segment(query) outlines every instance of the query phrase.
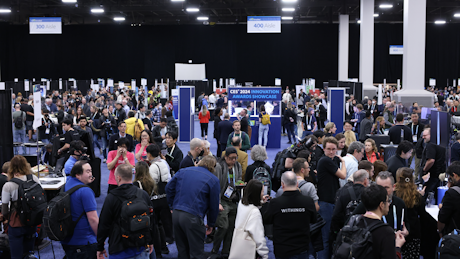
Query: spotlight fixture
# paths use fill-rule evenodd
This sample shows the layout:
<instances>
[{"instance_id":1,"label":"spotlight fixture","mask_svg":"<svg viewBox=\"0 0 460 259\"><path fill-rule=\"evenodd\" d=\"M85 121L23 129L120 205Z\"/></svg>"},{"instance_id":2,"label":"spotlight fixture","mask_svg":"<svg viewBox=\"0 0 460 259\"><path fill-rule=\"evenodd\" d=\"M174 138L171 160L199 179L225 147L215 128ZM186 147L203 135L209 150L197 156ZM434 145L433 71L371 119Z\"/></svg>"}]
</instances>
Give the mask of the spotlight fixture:
<instances>
[{"instance_id":1,"label":"spotlight fixture","mask_svg":"<svg viewBox=\"0 0 460 259\"><path fill-rule=\"evenodd\" d=\"M187 8L186 11L189 12L199 12L199 8Z\"/></svg>"},{"instance_id":2,"label":"spotlight fixture","mask_svg":"<svg viewBox=\"0 0 460 259\"><path fill-rule=\"evenodd\" d=\"M287 12L294 12L295 10L295 8L282 8L282 11Z\"/></svg>"},{"instance_id":3,"label":"spotlight fixture","mask_svg":"<svg viewBox=\"0 0 460 259\"><path fill-rule=\"evenodd\" d=\"M104 13L104 9L102 8L94 8L90 10L92 11L90 12L95 13Z\"/></svg>"}]
</instances>

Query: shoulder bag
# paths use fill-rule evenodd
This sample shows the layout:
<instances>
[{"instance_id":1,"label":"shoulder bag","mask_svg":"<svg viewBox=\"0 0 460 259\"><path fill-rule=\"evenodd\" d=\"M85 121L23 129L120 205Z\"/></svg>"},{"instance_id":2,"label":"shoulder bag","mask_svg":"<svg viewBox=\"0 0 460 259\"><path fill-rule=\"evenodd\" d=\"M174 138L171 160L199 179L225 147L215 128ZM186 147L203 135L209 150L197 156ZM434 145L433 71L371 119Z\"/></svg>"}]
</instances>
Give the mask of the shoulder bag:
<instances>
[{"instance_id":1,"label":"shoulder bag","mask_svg":"<svg viewBox=\"0 0 460 259\"><path fill-rule=\"evenodd\" d=\"M251 235L247 230L246 232L246 226L249 220L252 211L258 208L254 208L248 213L248 217L245 223L242 228L235 228L234 230L231 248L230 250L229 259L254 259L256 252L256 244Z\"/></svg>"}]
</instances>

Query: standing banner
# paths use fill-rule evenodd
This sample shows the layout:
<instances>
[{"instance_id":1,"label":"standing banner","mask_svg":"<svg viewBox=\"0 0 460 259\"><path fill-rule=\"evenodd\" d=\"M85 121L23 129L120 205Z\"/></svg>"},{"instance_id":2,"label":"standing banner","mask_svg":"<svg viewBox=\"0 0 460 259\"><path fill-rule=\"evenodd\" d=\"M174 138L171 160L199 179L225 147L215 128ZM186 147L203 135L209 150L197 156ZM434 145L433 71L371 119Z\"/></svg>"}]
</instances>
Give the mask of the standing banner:
<instances>
[{"instance_id":1,"label":"standing banner","mask_svg":"<svg viewBox=\"0 0 460 259\"><path fill-rule=\"evenodd\" d=\"M33 126L34 130L35 130L42 125L41 120L42 117L41 112L41 102L42 90L43 88L39 85L34 85L33 90L33 95L34 113L34 117Z\"/></svg>"},{"instance_id":2,"label":"standing banner","mask_svg":"<svg viewBox=\"0 0 460 259\"><path fill-rule=\"evenodd\" d=\"M24 81L24 89L27 93L28 92L30 91L29 86L30 88L29 81L30 80L26 79Z\"/></svg>"},{"instance_id":3,"label":"standing banner","mask_svg":"<svg viewBox=\"0 0 460 259\"><path fill-rule=\"evenodd\" d=\"M178 113L179 105L178 107L179 99L179 89L178 91L179 86L176 86L176 89L172 89L171 92L173 99L173 115L176 120L178 119Z\"/></svg>"}]
</instances>

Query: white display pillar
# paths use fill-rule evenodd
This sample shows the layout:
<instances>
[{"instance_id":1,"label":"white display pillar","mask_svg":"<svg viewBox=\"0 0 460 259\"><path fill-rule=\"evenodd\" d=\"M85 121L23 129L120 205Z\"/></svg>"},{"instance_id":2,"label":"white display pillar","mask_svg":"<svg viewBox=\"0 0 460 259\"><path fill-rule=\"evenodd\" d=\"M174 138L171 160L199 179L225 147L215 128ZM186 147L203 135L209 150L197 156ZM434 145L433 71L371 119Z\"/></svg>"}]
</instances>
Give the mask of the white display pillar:
<instances>
[{"instance_id":1,"label":"white display pillar","mask_svg":"<svg viewBox=\"0 0 460 259\"><path fill-rule=\"evenodd\" d=\"M374 0L360 0L360 57L359 76L359 80L363 85L363 96L368 96L370 97L376 95L377 88L373 86L374 53Z\"/></svg>"},{"instance_id":2,"label":"white display pillar","mask_svg":"<svg viewBox=\"0 0 460 259\"><path fill-rule=\"evenodd\" d=\"M404 7L403 41L404 46L403 55L403 67L402 90L398 91L394 94L396 100L402 102L407 108L414 102L418 102L419 105L427 107L432 107L434 102L434 94L424 90L425 82L425 51L426 29L426 6L427 0L404 0Z\"/></svg>"},{"instance_id":3,"label":"white display pillar","mask_svg":"<svg viewBox=\"0 0 460 259\"><path fill-rule=\"evenodd\" d=\"M340 15L339 18L339 56L338 60L339 65L338 70L338 80L341 81L347 81L349 77L348 76L349 51L349 15Z\"/></svg>"}]
</instances>

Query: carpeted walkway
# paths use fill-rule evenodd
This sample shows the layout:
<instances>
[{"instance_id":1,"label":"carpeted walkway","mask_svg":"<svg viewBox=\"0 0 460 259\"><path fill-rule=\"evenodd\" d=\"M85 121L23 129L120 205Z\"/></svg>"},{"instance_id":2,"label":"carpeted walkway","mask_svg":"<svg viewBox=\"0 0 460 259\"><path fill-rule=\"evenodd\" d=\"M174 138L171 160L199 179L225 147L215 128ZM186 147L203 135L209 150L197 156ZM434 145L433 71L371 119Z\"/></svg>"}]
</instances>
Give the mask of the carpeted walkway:
<instances>
[{"instance_id":1,"label":"carpeted walkway","mask_svg":"<svg viewBox=\"0 0 460 259\"><path fill-rule=\"evenodd\" d=\"M102 163L101 166L101 193L100 197L96 198L97 204L98 205L97 209L99 214L101 210L106 196L107 190L107 183L109 175L109 171L106 164ZM54 257L52 251L51 246L44 248L40 253L40 257L43 258L55 258L59 259L64 258L65 254L59 242L53 242L54 253ZM271 166L278 151L288 147L289 146L287 137L283 136L281 138L281 149L267 149L268 159L266 163ZM210 121L208 131L209 135L208 140L211 144L211 150L215 155L216 151L217 143L215 139L212 139L214 128L214 123ZM175 243L168 246L170 253L162 256L164 258L177 258L178 255ZM178 145L185 155L189 150L189 143L178 143ZM199 121L195 121L194 125L195 129L195 137L200 137L200 126ZM267 239L267 244L270 250L269 258L274 258L272 241ZM212 244L205 244L205 251L209 252L212 248ZM253 163L249 155L248 165ZM99 150L97 148L94 153L99 154ZM38 258L38 254L36 251L36 255Z\"/></svg>"}]
</instances>

